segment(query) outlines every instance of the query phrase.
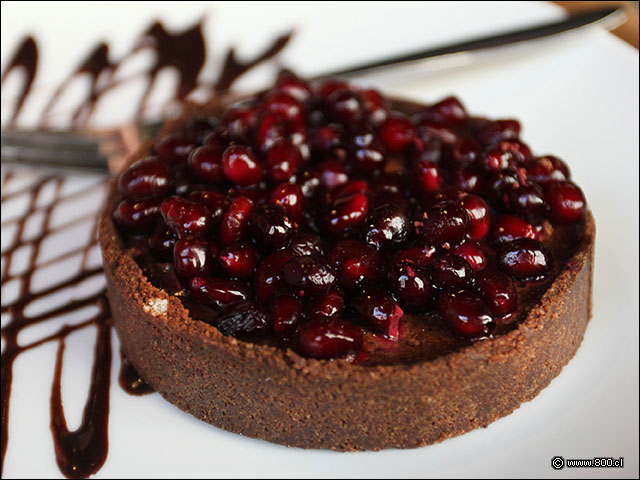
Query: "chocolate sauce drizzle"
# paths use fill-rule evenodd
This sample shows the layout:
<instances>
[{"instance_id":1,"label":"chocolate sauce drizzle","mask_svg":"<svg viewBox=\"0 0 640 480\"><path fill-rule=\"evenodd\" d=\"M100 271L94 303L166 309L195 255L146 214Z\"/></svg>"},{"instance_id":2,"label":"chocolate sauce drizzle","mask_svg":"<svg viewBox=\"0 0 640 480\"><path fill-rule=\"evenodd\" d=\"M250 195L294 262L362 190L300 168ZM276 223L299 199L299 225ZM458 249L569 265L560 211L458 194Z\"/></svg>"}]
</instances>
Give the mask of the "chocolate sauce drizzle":
<instances>
[{"instance_id":1,"label":"chocolate sauce drizzle","mask_svg":"<svg viewBox=\"0 0 640 480\"><path fill-rule=\"evenodd\" d=\"M17 197L24 196L28 198L26 209L19 217L2 220L2 229L14 228L14 242L2 250L3 264L0 284L3 289L12 282L18 282L18 293L15 299L1 305L2 316L9 318L1 330L4 346L1 356L1 473L9 438L9 415L14 361L23 353L48 343L57 342L58 346L50 399L51 429L56 459L61 472L69 478L85 478L97 472L107 459L110 376L112 358L110 312L105 290L78 292L64 304L34 315L28 314L28 307L34 303L95 277L103 278L102 266L91 266L90 253L97 248L97 221L100 204L89 199L97 190L106 191L108 180L103 178L90 185L72 193L64 193L69 176L34 174L27 186L14 187L20 180L18 172L3 168L1 187L2 208ZM115 61L109 59L109 46L105 43L98 44L56 90L44 110L40 123L45 123L58 99L71 81L82 75L89 75L91 83L90 92L73 113L72 127L78 128L85 125L102 94L123 82L114 79L118 66L130 55L143 48L152 48L156 55L156 61L149 71L142 73L149 77L148 87L141 99L138 114L144 109L148 94L158 73L165 68L175 68L181 77L173 98L183 101L195 88L199 88L198 76L204 64L206 51L201 22L177 34L169 33L160 22L155 22L142 36L140 41L128 55ZM65 342L70 334L88 328L97 330L90 386L80 427L73 431L68 430L60 392ZM228 90L238 78L257 65L274 57L286 46L291 37L290 33L278 38L256 58L243 62L236 59L233 47L229 50L217 81L203 84L213 96ZM22 67L25 71L20 95L13 108L8 127L14 126L33 85L38 63L38 48L34 37L25 37L2 74L2 85L12 70ZM42 262L38 260L43 242L55 235L76 227L84 222L92 222L91 234L84 245ZM80 268L69 278L55 282L43 289L34 289L31 281L41 269L80 255ZM62 325L57 331L29 343L19 343L19 334L29 327L59 320L71 314L83 314L81 321ZM133 395L144 395L153 391L123 357L118 381L123 390ZM83 212L53 228L52 217L57 205L72 200L82 203ZM13 273L14 255L24 247L31 247L26 269ZM40 218L40 233L34 237L25 235L26 223L35 218ZM53 198L42 206L42 192L52 185L54 190Z\"/></svg>"},{"instance_id":2,"label":"chocolate sauce drizzle","mask_svg":"<svg viewBox=\"0 0 640 480\"><path fill-rule=\"evenodd\" d=\"M119 59L110 59L108 43L99 42L53 93L40 116L40 127L47 127L54 107L63 93L76 78L89 76L90 88L86 98L80 101L72 116L71 126L75 129L85 128L101 97L106 93L139 75L118 80L116 73L119 67L134 54L143 50L151 50L154 55L153 65L146 71L139 73L147 78L147 84L141 96L135 116L139 121L148 106L148 99L159 73L168 68L178 72L178 83L169 102L184 102L191 93L198 88L202 88L210 98L228 91L237 79L258 65L272 59L286 47L293 35L291 31L276 38L256 57L243 61L237 59L234 47L229 47L217 78L214 82L198 79L207 59L206 41L202 30L204 18L196 24L176 33L167 30L163 23L156 21L142 34L133 49ZM13 127L30 92L37 71L38 47L34 38L30 36L24 39L2 74L2 85L11 71L22 66L26 71L20 96L14 107L8 127Z\"/></svg>"}]
</instances>

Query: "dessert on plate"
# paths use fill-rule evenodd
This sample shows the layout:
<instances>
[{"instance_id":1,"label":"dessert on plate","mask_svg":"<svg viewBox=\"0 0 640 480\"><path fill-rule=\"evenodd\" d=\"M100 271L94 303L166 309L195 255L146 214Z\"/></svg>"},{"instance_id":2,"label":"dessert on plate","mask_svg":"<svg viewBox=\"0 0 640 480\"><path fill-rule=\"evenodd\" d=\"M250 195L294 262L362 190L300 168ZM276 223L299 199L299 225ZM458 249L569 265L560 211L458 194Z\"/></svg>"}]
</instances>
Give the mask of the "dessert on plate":
<instances>
[{"instance_id":1,"label":"dessert on plate","mask_svg":"<svg viewBox=\"0 0 640 480\"><path fill-rule=\"evenodd\" d=\"M214 104L192 110L137 153L113 184L100 224L100 239L113 318L125 354L147 383L171 402L200 419L227 430L290 446L347 450L418 447L489 424L536 396L560 371L579 348L590 314L594 236L594 222L581 189L571 181L568 166L556 156L535 154L520 138L520 122L474 117L452 96L430 106L394 99L332 79L311 84L285 72L271 89L229 105Z\"/></svg>"}]
</instances>

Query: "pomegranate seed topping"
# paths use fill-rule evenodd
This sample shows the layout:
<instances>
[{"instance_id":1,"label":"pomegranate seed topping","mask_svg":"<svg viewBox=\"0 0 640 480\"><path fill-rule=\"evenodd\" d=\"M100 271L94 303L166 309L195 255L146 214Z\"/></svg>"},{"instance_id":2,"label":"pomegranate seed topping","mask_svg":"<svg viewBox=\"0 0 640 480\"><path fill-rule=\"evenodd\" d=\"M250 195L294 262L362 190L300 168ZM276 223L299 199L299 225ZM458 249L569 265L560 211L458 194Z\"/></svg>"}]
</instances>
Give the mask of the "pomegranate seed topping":
<instances>
[{"instance_id":1,"label":"pomegranate seed topping","mask_svg":"<svg viewBox=\"0 0 640 480\"><path fill-rule=\"evenodd\" d=\"M292 252L297 256L316 255L325 256L325 250L321 238L315 234L303 233L297 233L292 239L289 246Z\"/></svg>"},{"instance_id":2,"label":"pomegranate seed topping","mask_svg":"<svg viewBox=\"0 0 640 480\"><path fill-rule=\"evenodd\" d=\"M394 263L394 265L388 275L388 283L392 291L402 306L407 309L416 311L425 310L430 307L433 302L433 289L431 279L426 269L418 265L407 262Z\"/></svg>"},{"instance_id":3,"label":"pomegranate seed topping","mask_svg":"<svg viewBox=\"0 0 640 480\"><path fill-rule=\"evenodd\" d=\"M159 210L159 205L157 201L151 200L132 200L124 199L116 208L113 215L116 222L121 228L133 233L142 233L149 232L156 224L160 217Z\"/></svg>"},{"instance_id":4,"label":"pomegranate seed topping","mask_svg":"<svg viewBox=\"0 0 640 480\"><path fill-rule=\"evenodd\" d=\"M219 264L223 271L230 277L234 277L246 279L252 277L258 261L258 253L254 247L247 243L237 243L223 248L218 257Z\"/></svg>"},{"instance_id":5,"label":"pomegranate seed topping","mask_svg":"<svg viewBox=\"0 0 640 480\"><path fill-rule=\"evenodd\" d=\"M170 191L172 184L172 175L170 167L164 162L155 157L149 157L131 164L125 171L120 174L117 185L119 192L129 199L138 199L148 197L162 197Z\"/></svg>"},{"instance_id":6,"label":"pomegranate seed topping","mask_svg":"<svg viewBox=\"0 0 640 480\"><path fill-rule=\"evenodd\" d=\"M285 338L293 334L298 326L303 321L303 309L302 302L294 295L285 293L276 298L271 304L272 324L274 332L280 337Z\"/></svg>"},{"instance_id":7,"label":"pomegranate seed topping","mask_svg":"<svg viewBox=\"0 0 640 480\"><path fill-rule=\"evenodd\" d=\"M183 135L178 133L170 133L161 138L154 148L159 158L170 165L177 166L185 163L189 154L194 147L190 139Z\"/></svg>"},{"instance_id":8,"label":"pomegranate seed topping","mask_svg":"<svg viewBox=\"0 0 640 480\"><path fill-rule=\"evenodd\" d=\"M489 207L481 197L474 195L467 195L460 200L461 205L465 209L468 218L467 233L472 239L479 240L483 239L489 231L490 225Z\"/></svg>"},{"instance_id":9,"label":"pomegranate seed topping","mask_svg":"<svg viewBox=\"0 0 640 480\"><path fill-rule=\"evenodd\" d=\"M298 349L303 355L314 358L327 359L342 357L352 353L356 353L361 349L363 340L363 334L361 328L336 318L319 318L311 320L299 328L296 338L296 344Z\"/></svg>"},{"instance_id":10,"label":"pomegranate seed topping","mask_svg":"<svg viewBox=\"0 0 640 480\"><path fill-rule=\"evenodd\" d=\"M271 193L269 201L283 207L288 217L294 222L299 222L302 220L304 209L304 197L301 187L295 184L283 183L274 188Z\"/></svg>"},{"instance_id":11,"label":"pomegranate seed topping","mask_svg":"<svg viewBox=\"0 0 640 480\"><path fill-rule=\"evenodd\" d=\"M191 151L188 158L188 163L194 178L199 181L216 183L221 182L224 178L222 170L222 149L213 145L204 145Z\"/></svg>"},{"instance_id":12,"label":"pomegranate seed topping","mask_svg":"<svg viewBox=\"0 0 640 480\"><path fill-rule=\"evenodd\" d=\"M258 118L258 113L257 109L248 107L236 107L227 110L223 117L223 121L229 136L235 139L244 141L250 139L250 133ZM207 144L215 137L209 137L206 141ZM226 146L226 142L221 142L220 145Z\"/></svg>"},{"instance_id":13,"label":"pomegranate seed topping","mask_svg":"<svg viewBox=\"0 0 640 480\"><path fill-rule=\"evenodd\" d=\"M305 102L311 95L311 91L307 83L291 73L286 72L278 76L276 84L276 89L294 98L299 102Z\"/></svg>"},{"instance_id":14,"label":"pomegranate seed topping","mask_svg":"<svg viewBox=\"0 0 640 480\"><path fill-rule=\"evenodd\" d=\"M379 127L379 135L383 145L390 153L397 153L402 151L409 146L415 136L415 129L412 123L405 117L394 114L385 120Z\"/></svg>"},{"instance_id":15,"label":"pomegranate seed topping","mask_svg":"<svg viewBox=\"0 0 640 480\"><path fill-rule=\"evenodd\" d=\"M521 238L538 239L538 232L531 224L513 215L501 215L494 220L489 237L489 242L493 245L499 245L511 242Z\"/></svg>"},{"instance_id":16,"label":"pomegranate seed topping","mask_svg":"<svg viewBox=\"0 0 640 480\"><path fill-rule=\"evenodd\" d=\"M464 290L459 292L451 291L445 291L441 292L438 298L438 310L447 325L456 333L462 336L470 338L479 338L489 336L495 327L495 322L480 297L476 293Z\"/></svg>"},{"instance_id":17,"label":"pomegranate seed topping","mask_svg":"<svg viewBox=\"0 0 640 480\"><path fill-rule=\"evenodd\" d=\"M324 258L316 255L303 256L295 257L285 263L282 269L282 278L292 292L301 297L306 296L312 297L326 293L333 288L336 282L336 277L333 269Z\"/></svg>"},{"instance_id":18,"label":"pomegranate seed topping","mask_svg":"<svg viewBox=\"0 0 640 480\"><path fill-rule=\"evenodd\" d=\"M243 282L236 280L214 278L212 277L193 277L189 284L189 290L194 299L199 302L217 309L221 309L230 305L247 300L248 296L248 291L247 287Z\"/></svg>"},{"instance_id":19,"label":"pomegranate seed topping","mask_svg":"<svg viewBox=\"0 0 640 480\"><path fill-rule=\"evenodd\" d=\"M465 123L468 116L464 107L458 99L454 97L449 97L442 100L429 108L428 113L429 118L435 122L450 126L458 127Z\"/></svg>"},{"instance_id":20,"label":"pomegranate seed topping","mask_svg":"<svg viewBox=\"0 0 640 480\"><path fill-rule=\"evenodd\" d=\"M431 261L431 274L434 284L441 288L461 289L471 285L474 281L473 270L467 261L461 257L453 254L447 254L440 256L435 256Z\"/></svg>"},{"instance_id":21,"label":"pomegranate seed topping","mask_svg":"<svg viewBox=\"0 0 640 480\"><path fill-rule=\"evenodd\" d=\"M365 242L379 250L405 241L409 235L410 229L410 223L405 210L395 205L383 205L374 209L371 213L365 225Z\"/></svg>"},{"instance_id":22,"label":"pomegranate seed topping","mask_svg":"<svg viewBox=\"0 0 640 480\"><path fill-rule=\"evenodd\" d=\"M151 252L156 259L163 261L170 261L173 257L174 246L178 237L163 224L158 224L154 232L149 238L148 245Z\"/></svg>"},{"instance_id":23,"label":"pomegranate seed topping","mask_svg":"<svg viewBox=\"0 0 640 480\"><path fill-rule=\"evenodd\" d=\"M344 185L348 182L349 178L344 165L339 161L335 159L328 159L319 164L316 169L314 169L319 180L319 184L329 190L331 190Z\"/></svg>"},{"instance_id":24,"label":"pomegranate seed topping","mask_svg":"<svg viewBox=\"0 0 640 480\"><path fill-rule=\"evenodd\" d=\"M239 185L246 186L255 184L261 181L264 175L264 168L257 160L250 148L242 146L231 146L225 150L222 159L222 167L225 177L231 181Z\"/></svg>"},{"instance_id":25,"label":"pomegranate seed topping","mask_svg":"<svg viewBox=\"0 0 640 480\"><path fill-rule=\"evenodd\" d=\"M372 247L361 242L353 240L343 240L335 246L330 255L329 260L336 270L338 278L342 286L348 289L353 289L359 286L368 284L372 285L383 278L385 274L384 261L378 252Z\"/></svg>"},{"instance_id":26,"label":"pomegranate seed topping","mask_svg":"<svg viewBox=\"0 0 640 480\"><path fill-rule=\"evenodd\" d=\"M286 262L293 258L293 253L288 249L276 251L272 254L263 260L261 264L257 268L254 280L255 289L258 300L265 302L272 300L275 294L285 286L282 277L282 268Z\"/></svg>"},{"instance_id":27,"label":"pomegranate seed topping","mask_svg":"<svg viewBox=\"0 0 640 480\"><path fill-rule=\"evenodd\" d=\"M332 113L335 120L345 125L356 125L362 119L364 110L363 101L362 97L357 93L346 89L343 89L332 92L329 96L329 101L331 105Z\"/></svg>"},{"instance_id":28,"label":"pomegranate seed topping","mask_svg":"<svg viewBox=\"0 0 640 480\"><path fill-rule=\"evenodd\" d=\"M212 222L215 226L219 224L225 211L226 205L226 197L221 193L213 191L193 191L188 196L188 200L205 206L210 211Z\"/></svg>"},{"instance_id":29,"label":"pomegranate seed topping","mask_svg":"<svg viewBox=\"0 0 640 480\"><path fill-rule=\"evenodd\" d=\"M452 186L462 191L474 194L480 194L484 188L484 181L478 172L474 167L465 167L461 169L453 172Z\"/></svg>"},{"instance_id":30,"label":"pomegranate seed topping","mask_svg":"<svg viewBox=\"0 0 640 480\"><path fill-rule=\"evenodd\" d=\"M498 264L501 270L509 275L514 279L526 281L533 281L541 279L548 275L553 270L553 262L551 253L547 246L536 240L524 238L506 244L502 246L498 253Z\"/></svg>"},{"instance_id":31,"label":"pomegranate seed topping","mask_svg":"<svg viewBox=\"0 0 640 480\"><path fill-rule=\"evenodd\" d=\"M528 161L525 166L527 171L527 175L530 180L539 183L543 183L553 181L562 181L569 180L570 176L569 170L565 163L557 157L551 156L542 156Z\"/></svg>"},{"instance_id":32,"label":"pomegranate seed topping","mask_svg":"<svg viewBox=\"0 0 640 480\"><path fill-rule=\"evenodd\" d=\"M268 94L264 99L261 106L264 111L272 113L276 115L293 121L297 123L303 122L303 110L301 104L293 97L283 92L274 92Z\"/></svg>"},{"instance_id":33,"label":"pomegranate seed topping","mask_svg":"<svg viewBox=\"0 0 640 480\"><path fill-rule=\"evenodd\" d=\"M310 318L326 318L331 317L338 318L343 314L345 306L344 298L341 292L337 289L333 289L327 293L316 297L310 301L307 310L307 316Z\"/></svg>"},{"instance_id":34,"label":"pomegranate seed topping","mask_svg":"<svg viewBox=\"0 0 640 480\"><path fill-rule=\"evenodd\" d=\"M505 199L509 209L518 215L523 217L532 222L538 223L547 216L548 207L542 190L537 184L530 183L526 184L522 184L517 188L507 190Z\"/></svg>"},{"instance_id":35,"label":"pomegranate seed topping","mask_svg":"<svg viewBox=\"0 0 640 480\"><path fill-rule=\"evenodd\" d=\"M467 238L464 242L453 249L452 253L466 260L472 268L475 273L486 268L487 263L486 252L485 248L478 242Z\"/></svg>"},{"instance_id":36,"label":"pomegranate seed topping","mask_svg":"<svg viewBox=\"0 0 640 480\"><path fill-rule=\"evenodd\" d=\"M224 215L221 222L219 235L222 245L230 245L242 239L247 231L250 216L254 208L254 202L245 196L240 196L235 198Z\"/></svg>"},{"instance_id":37,"label":"pomegranate seed topping","mask_svg":"<svg viewBox=\"0 0 640 480\"><path fill-rule=\"evenodd\" d=\"M443 177L440 169L435 163L426 161L418 161L414 168L414 179L418 188L418 191L426 194L434 192L443 186Z\"/></svg>"},{"instance_id":38,"label":"pomegranate seed topping","mask_svg":"<svg viewBox=\"0 0 640 480\"><path fill-rule=\"evenodd\" d=\"M369 200L366 194L359 193L342 196L333 201L330 206L326 218L325 224L328 231L337 236L343 235L355 228L365 223L369 208Z\"/></svg>"},{"instance_id":39,"label":"pomegranate seed topping","mask_svg":"<svg viewBox=\"0 0 640 480\"><path fill-rule=\"evenodd\" d=\"M297 229L297 225L288 218L285 208L280 205L274 204L265 204L255 208L251 221L252 233L258 244L266 246L273 249L278 249L286 246Z\"/></svg>"},{"instance_id":40,"label":"pomegranate seed topping","mask_svg":"<svg viewBox=\"0 0 640 480\"><path fill-rule=\"evenodd\" d=\"M514 140L518 138L521 130L520 123L516 120L497 120L486 124L476 132L476 137L483 145L493 145L504 140Z\"/></svg>"},{"instance_id":41,"label":"pomegranate seed topping","mask_svg":"<svg viewBox=\"0 0 640 480\"><path fill-rule=\"evenodd\" d=\"M212 259L210 253L210 245L207 241L191 238L176 240L173 253L174 261L174 266L176 273L179 277L187 279L193 277L206 275L212 270Z\"/></svg>"},{"instance_id":42,"label":"pomegranate seed topping","mask_svg":"<svg viewBox=\"0 0 640 480\"><path fill-rule=\"evenodd\" d=\"M359 314L361 320L366 327L373 332L381 334L393 340L398 340L399 334L399 322L403 315L403 311L395 302L391 296L377 289L368 289L358 295L354 303L355 309Z\"/></svg>"},{"instance_id":43,"label":"pomegranate seed topping","mask_svg":"<svg viewBox=\"0 0 640 480\"><path fill-rule=\"evenodd\" d=\"M243 301L227 307L222 311L216 319L216 325L223 335L232 336L241 338L261 335L267 332L271 324L271 319L268 311L263 307L251 301Z\"/></svg>"},{"instance_id":44,"label":"pomegranate seed topping","mask_svg":"<svg viewBox=\"0 0 640 480\"><path fill-rule=\"evenodd\" d=\"M550 210L551 219L555 222L562 223L574 223L580 221L583 217L586 210L586 201L582 190L572 182L566 181L564 182L554 182L546 185L545 191Z\"/></svg>"},{"instance_id":45,"label":"pomegranate seed topping","mask_svg":"<svg viewBox=\"0 0 640 480\"><path fill-rule=\"evenodd\" d=\"M517 292L512 280L509 276L501 272L494 270L486 270L476 275L476 286L485 304L492 314L498 316L506 315L516 310L517 306Z\"/></svg>"},{"instance_id":46,"label":"pomegranate seed topping","mask_svg":"<svg viewBox=\"0 0 640 480\"><path fill-rule=\"evenodd\" d=\"M464 239L466 232L468 220L467 213L460 203L455 201L443 201L424 211L419 220L415 223L416 231L428 244L435 246L441 246L447 248L461 243Z\"/></svg>"},{"instance_id":47,"label":"pomegranate seed topping","mask_svg":"<svg viewBox=\"0 0 640 480\"><path fill-rule=\"evenodd\" d=\"M429 265L431 257L433 256L436 250L435 247L427 246L423 247L419 247L412 247L399 251L394 258L394 263L398 264L404 262L422 267L426 267Z\"/></svg>"},{"instance_id":48,"label":"pomegranate seed topping","mask_svg":"<svg viewBox=\"0 0 640 480\"><path fill-rule=\"evenodd\" d=\"M292 176L296 174L298 167L301 162L301 158L299 149L293 145L287 142L282 142L274 144L267 153L265 162L267 170L267 175L268 179L275 183L288 181Z\"/></svg>"},{"instance_id":49,"label":"pomegranate seed topping","mask_svg":"<svg viewBox=\"0 0 640 480\"><path fill-rule=\"evenodd\" d=\"M172 196L164 200L160 206L160 211L165 222L179 237L184 238L190 235L203 236L207 234L211 228L212 224L212 219L211 214L205 206L176 196Z\"/></svg>"}]
</instances>

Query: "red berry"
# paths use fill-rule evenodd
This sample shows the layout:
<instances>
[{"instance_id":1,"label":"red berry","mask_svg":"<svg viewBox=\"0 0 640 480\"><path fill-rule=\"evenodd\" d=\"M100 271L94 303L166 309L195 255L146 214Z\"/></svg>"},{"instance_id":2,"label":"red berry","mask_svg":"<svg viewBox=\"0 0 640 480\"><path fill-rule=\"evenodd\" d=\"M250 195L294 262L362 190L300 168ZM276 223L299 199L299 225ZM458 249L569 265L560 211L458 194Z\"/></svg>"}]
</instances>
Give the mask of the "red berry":
<instances>
[{"instance_id":1,"label":"red berry","mask_svg":"<svg viewBox=\"0 0 640 480\"><path fill-rule=\"evenodd\" d=\"M546 185L545 190L546 197L550 208L550 216L552 221L560 223L574 223L580 221L584 216L586 209L586 201L582 190L572 182L566 181L562 182L553 182Z\"/></svg>"},{"instance_id":2,"label":"red berry","mask_svg":"<svg viewBox=\"0 0 640 480\"><path fill-rule=\"evenodd\" d=\"M225 150L222 159L222 166L225 177L236 184L246 186L255 184L261 181L264 175L264 168L257 160L250 148L242 146L231 146Z\"/></svg>"}]
</instances>

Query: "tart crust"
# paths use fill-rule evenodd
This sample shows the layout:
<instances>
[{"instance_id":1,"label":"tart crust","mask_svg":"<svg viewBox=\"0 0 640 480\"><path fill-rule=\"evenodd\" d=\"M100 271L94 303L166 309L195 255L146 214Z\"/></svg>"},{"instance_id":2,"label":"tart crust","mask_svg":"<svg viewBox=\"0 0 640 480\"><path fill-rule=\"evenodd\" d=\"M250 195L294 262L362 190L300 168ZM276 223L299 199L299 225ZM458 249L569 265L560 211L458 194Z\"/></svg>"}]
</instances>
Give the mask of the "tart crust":
<instances>
[{"instance_id":1,"label":"tart crust","mask_svg":"<svg viewBox=\"0 0 640 480\"><path fill-rule=\"evenodd\" d=\"M292 350L257 344L222 335L215 327L191 318L180 299L152 285L134 259L131 251L125 250L112 222L110 214L118 198L113 185L98 227L113 321L126 357L150 385L170 402L199 419L226 430L289 446L341 450L377 450L387 448L413 448L438 442L488 424L512 412L522 403L532 399L555 378L574 355L582 341L591 311L595 224L592 214L587 212L584 234L574 253L540 300L514 330L494 338L475 342L459 350L431 360L414 363L373 366L354 365L342 360L329 361L304 358Z\"/></svg>"}]
</instances>

